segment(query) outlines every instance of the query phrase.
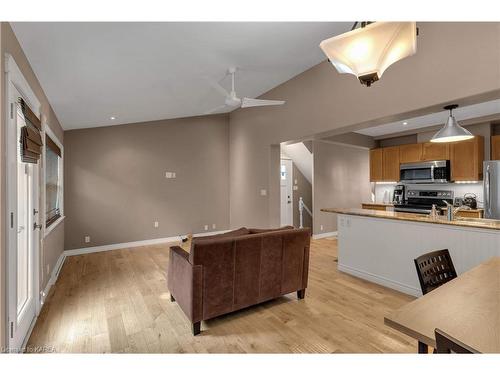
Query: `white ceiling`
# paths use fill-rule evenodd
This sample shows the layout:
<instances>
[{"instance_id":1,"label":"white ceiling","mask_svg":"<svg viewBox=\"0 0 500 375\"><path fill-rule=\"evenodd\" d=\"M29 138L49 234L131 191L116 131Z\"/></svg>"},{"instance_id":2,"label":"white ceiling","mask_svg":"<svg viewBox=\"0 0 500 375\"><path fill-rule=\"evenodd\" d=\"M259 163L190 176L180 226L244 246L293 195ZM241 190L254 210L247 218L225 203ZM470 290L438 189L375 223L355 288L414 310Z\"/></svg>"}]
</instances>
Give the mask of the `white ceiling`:
<instances>
[{"instance_id":1,"label":"white ceiling","mask_svg":"<svg viewBox=\"0 0 500 375\"><path fill-rule=\"evenodd\" d=\"M418 117L411 118L404 120L381 125L356 131L356 133L362 134L374 137L379 137L414 130L425 128L430 126L444 124L449 115L448 111L443 110L443 111ZM455 117L458 121L477 118L500 113L500 100L495 100L457 108L453 112ZM407 124L402 123L407 122Z\"/></svg>"},{"instance_id":2,"label":"white ceiling","mask_svg":"<svg viewBox=\"0 0 500 375\"><path fill-rule=\"evenodd\" d=\"M318 46L323 39L348 31L353 23L186 23L47 23L13 23L12 27L64 129L73 129L201 115L224 103L222 98L203 77L220 80L231 65L241 68L236 77L237 96L256 97L324 60L325 56ZM228 87L229 80L225 79L222 84ZM109 120L114 115L117 120Z\"/></svg>"}]
</instances>

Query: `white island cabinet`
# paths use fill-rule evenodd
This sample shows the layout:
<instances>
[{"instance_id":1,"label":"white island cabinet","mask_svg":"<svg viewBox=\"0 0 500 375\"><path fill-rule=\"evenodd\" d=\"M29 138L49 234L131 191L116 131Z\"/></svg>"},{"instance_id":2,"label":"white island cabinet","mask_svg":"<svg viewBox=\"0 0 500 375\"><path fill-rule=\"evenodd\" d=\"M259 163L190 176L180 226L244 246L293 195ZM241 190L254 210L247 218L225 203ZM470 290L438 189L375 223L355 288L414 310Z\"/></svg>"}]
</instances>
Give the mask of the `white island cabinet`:
<instances>
[{"instance_id":1,"label":"white island cabinet","mask_svg":"<svg viewBox=\"0 0 500 375\"><path fill-rule=\"evenodd\" d=\"M423 254L435 250L448 249L456 269L459 275L495 256L500 256L500 221L482 220L460 220L449 223L443 219L433 220L424 215L420 215L357 209L348 210L332 209L325 209L322 211L338 213L338 269L363 279L415 296L421 296L421 291L414 263L414 259Z\"/></svg>"}]
</instances>

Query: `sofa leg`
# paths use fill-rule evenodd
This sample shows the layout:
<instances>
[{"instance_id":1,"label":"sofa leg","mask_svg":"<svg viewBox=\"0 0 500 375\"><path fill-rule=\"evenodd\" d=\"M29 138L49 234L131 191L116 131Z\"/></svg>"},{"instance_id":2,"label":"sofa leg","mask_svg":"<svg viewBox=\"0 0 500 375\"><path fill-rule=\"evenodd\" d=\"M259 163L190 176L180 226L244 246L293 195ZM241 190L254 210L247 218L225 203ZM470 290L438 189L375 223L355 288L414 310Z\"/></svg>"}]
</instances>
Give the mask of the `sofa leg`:
<instances>
[{"instance_id":1,"label":"sofa leg","mask_svg":"<svg viewBox=\"0 0 500 375\"><path fill-rule=\"evenodd\" d=\"M197 323L193 323L192 326L193 336L200 334L201 330L201 322L195 322Z\"/></svg>"},{"instance_id":2,"label":"sofa leg","mask_svg":"<svg viewBox=\"0 0 500 375\"><path fill-rule=\"evenodd\" d=\"M173 295L171 293L170 296L170 300L171 302L175 302L175 299Z\"/></svg>"},{"instance_id":3,"label":"sofa leg","mask_svg":"<svg viewBox=\"0 0 500 375\"><path fill-rule=\"evenodd\" d=\"M297 298L300 299L304 299L305 295L305 289L301 289L303 290L298 290L297 293Z\"/></svg>"}]
</instances>

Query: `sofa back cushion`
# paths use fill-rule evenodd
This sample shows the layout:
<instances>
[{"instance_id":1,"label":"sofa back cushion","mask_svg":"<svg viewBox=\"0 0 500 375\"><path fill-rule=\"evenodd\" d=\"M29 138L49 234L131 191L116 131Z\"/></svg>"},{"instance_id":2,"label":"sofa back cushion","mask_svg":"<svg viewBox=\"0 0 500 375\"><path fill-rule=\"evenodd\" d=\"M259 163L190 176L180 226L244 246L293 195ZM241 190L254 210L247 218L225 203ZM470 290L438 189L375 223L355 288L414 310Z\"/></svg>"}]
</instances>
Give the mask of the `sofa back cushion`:
<instances>
[{"instance_id":1,"label":"sofa back cushion","mask_svg":"<svg viewBox=\"0 0 500 375\"><path fill-rule=\"evenodd\" d=\"M198 239L193 242L193 247L191 252L192 264L199 264L203 266L203 319L208 319L295 291L304 288L307 281L307 271L310 235L309 229L288 229L261 233L211 239Z\"/></svg>"}]
</instances>

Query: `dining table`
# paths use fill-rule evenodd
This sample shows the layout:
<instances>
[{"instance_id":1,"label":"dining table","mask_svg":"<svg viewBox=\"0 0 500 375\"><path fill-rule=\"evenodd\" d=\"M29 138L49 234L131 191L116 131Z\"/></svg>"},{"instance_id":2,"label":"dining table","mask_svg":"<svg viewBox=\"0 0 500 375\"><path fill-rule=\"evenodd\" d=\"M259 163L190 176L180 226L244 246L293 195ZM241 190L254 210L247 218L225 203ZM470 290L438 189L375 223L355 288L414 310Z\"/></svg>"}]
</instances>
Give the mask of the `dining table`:
<instances>
[{"instance_id":1,"label":"dining table","mask_svg":"<svg viewBox=\"0 0 500 375\"><path fill-rule=\"evenodd\" d=\"M394 311L387 315L383 320L386 325L407 335L418 341L418 353L428 353L428 346L436 348L435 329L440 329L455 339L467 345L481 353L500 353L500 257L493 257L443 285Z\"/></svg>"}]
</instances>

